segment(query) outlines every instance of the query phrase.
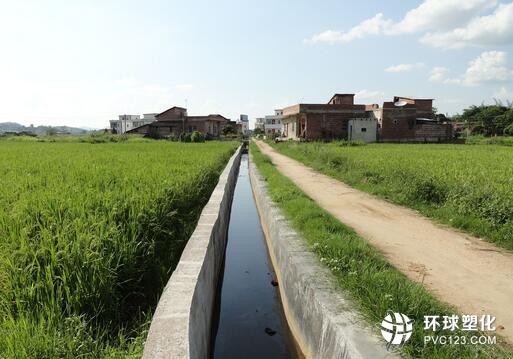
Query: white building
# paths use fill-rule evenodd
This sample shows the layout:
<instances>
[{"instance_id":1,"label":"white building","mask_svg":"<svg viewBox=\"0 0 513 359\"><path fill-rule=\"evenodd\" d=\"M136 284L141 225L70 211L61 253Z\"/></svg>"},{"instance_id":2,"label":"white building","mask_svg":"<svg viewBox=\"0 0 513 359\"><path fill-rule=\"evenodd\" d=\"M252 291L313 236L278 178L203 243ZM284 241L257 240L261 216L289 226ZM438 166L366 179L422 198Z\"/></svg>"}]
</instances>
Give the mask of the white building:
<instances>
[{"instance_id":1,"label":"white building","mask_svg":"<svg viewBox=\"0 0 513 359\"><path fill-rule=\"evenodd\" d=\"M376 142L377 138L377 120L374 118L356 118L348 121L348 140L357 140L367 142Z\"/></svg>"},{"instance_id":2,"label":"white building","mask_svg":"<svg viewBox=\"0 0 513 359\"><path fill-rule=\"evenodd\" d=\"M119 115L119 120L110 120L110 125L111 131L118 134L122 134L128 131L141 126L152 123L152 122L157 121L155 117L158 113L147 113L149 114L144 114L142 119L140 115Z\"/></svg>"},{"instance_id":3,"label":"white building","mask_svg":"<svg viewBox=\"0 0 513 359\"><path fill-rule=\"evenodd\" d=\"M242 133L245 135L248 134L249 130L249 122L248 115L241 114L239 119L238 123L241 124L242 129Z\"/></svg>"},{"instance_id":4,"label":"white building","mask_svg":"<svg viewBox=\"0 0 513 359\"><path fill-rule=\"evenodd\" d=\"M280 109L276 109L274 115L271 115L265 116L264 121L264 131L266 136L268 137L272 137L283 134L282 123L283 111Z\"/></svg>"},{"instance_id":5,"label":"white building","mask_svg":"<svg viewBox=\"0 0 513 359\"><path fill-rule=\"evenodd\" d=\"M257 129L257 128L263 131L264 131L265 123L265 118L256 118L255 121L255 129Z\"/></svg>"}]
</instances>

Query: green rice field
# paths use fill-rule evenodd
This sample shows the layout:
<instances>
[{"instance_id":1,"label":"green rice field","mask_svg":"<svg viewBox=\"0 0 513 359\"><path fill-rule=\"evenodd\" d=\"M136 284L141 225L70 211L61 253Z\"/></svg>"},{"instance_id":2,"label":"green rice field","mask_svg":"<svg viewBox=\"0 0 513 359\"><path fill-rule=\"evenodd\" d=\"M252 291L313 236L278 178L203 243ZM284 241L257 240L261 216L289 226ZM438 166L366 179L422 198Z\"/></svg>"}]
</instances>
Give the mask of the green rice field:
<instances>
[{"instance_id":1,"label":"green rice field","mask_svg":"<svg viewBox=\"0 0 513 359\"><path fill-rule=\"evenodd\" d=\"M477 235L508 249L513 249L513 148L506 146L493 145L397 144L367 144L342 142L322 143L299 143L285 142L272 145L281 152L354 187L380 196L396 203L414 208L425 215L444 223Z\"/></svg>"},{"instance_id":2,"label":"green rice field","mask_svg":"<svg viewBox=\"0 0 513 359\"><path fill-rule=\"evenodd\" d=\"M0 358L39 358L140 357L146 332L159 295L173 270L205 204L217 182L220 173L237 146L236 142L183 143L163 141L141 141L100 144L21 141L0 141Z\"/></svg>"}]
</instances>

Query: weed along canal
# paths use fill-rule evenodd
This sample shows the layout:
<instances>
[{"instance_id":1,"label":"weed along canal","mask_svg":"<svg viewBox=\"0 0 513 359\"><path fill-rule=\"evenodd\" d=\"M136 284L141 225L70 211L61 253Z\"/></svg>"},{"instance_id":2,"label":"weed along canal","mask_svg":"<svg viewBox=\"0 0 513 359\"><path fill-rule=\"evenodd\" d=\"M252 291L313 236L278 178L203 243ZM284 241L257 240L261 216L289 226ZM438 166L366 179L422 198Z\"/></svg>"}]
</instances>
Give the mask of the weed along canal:
<instances>
[{"instance_id":1,"label":"weed along canal","mask_svg":"<svg viewBox=\"0 0 513 359\"><path fill-rule=\"evenodd\" d=\"M286 321L272 267L251 188L248 170L248 155L243 153L232 204L224 266L218 289L217 308L218 308L217 321L213 329L213 358L296 358L300 357Z\"/></svg>"}]
</instances>

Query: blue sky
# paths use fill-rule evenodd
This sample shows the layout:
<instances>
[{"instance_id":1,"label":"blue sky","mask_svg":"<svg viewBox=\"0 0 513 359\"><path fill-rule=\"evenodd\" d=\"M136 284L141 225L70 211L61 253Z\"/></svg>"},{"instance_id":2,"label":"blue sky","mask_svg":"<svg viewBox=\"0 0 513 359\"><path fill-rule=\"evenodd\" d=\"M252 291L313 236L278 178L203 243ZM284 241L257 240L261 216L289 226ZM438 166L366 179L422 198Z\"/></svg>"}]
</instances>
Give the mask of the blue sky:
<instances>
[{"instance_id":1,"label":"blue sky","mask_svg":"<svg viewBox=\"0 0 513 359\"><path fill-rule=\"evenodd\" d=\"M103 127L120 113L138 114L162 111L174 105L187 106L190 114L220 113L233 119L243 112L252 119L272 113L273 109L301 102L326 102L334 92L355 92L359 103L380 103L396 95L436 98L435 105L441 112L455 113L472 104L489 103L495 98L513 100L513 3L489 0L367 1L352 2L324 0L198 1L2 1L0 16L0 122L13 121L24 123Z\"/></svg>"}]
</instances>

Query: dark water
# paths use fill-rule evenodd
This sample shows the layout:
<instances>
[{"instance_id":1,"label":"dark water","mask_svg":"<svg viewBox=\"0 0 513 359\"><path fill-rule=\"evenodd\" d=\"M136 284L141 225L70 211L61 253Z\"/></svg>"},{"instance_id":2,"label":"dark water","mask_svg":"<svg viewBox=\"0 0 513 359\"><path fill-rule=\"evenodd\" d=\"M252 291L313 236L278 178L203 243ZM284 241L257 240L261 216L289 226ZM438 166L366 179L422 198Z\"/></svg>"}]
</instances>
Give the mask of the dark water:
<instances>
[{"instance_id":1,"label":"dark water","mask_svg":"<svg viewBox=\"0 0 513 359\"><path fill-rule=\"evenodd\" d=\"M271 266L249 180L247 155L243 155L234 195L229 226L223 278L220 287L218 299L219 310L217 328L214 329L214 338L213 358L219 359L232 358L300 358L285 319L277 288L270 283L275 277Z\"/></svg>"}]
</instances>

